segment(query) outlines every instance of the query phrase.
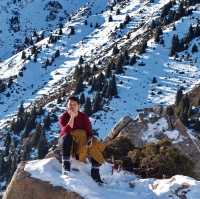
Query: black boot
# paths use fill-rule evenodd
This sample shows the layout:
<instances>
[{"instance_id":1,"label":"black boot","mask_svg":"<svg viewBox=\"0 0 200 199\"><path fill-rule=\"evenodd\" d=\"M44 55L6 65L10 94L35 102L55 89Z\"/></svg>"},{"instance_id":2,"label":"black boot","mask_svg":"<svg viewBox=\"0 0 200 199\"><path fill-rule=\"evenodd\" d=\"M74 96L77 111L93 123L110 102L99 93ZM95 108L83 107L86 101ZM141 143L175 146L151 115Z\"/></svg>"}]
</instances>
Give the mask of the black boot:
<instances>
[{"instance_id":1,"label":"black boot","mask_svg":"<svg viewBox=\"0 0 200 199\"><path fill-rule=\"evenodd\" d=\"M65 176L70 170L71 168L71 165L70 160L62 160L62 172Z\"/></svg>"},{"instance_id":2,"label":"black boot","mask_svg":"<svg viewBox=\"0 0 200 199\"><path fill-rule=\"evenodd\" d=\"M91 177L92 177L95 182L96 180L96 182L101 184L104 183L101 179L99 171L99 168L93 168L95 167L91 168Z\"/></svg>"}]
</instances>

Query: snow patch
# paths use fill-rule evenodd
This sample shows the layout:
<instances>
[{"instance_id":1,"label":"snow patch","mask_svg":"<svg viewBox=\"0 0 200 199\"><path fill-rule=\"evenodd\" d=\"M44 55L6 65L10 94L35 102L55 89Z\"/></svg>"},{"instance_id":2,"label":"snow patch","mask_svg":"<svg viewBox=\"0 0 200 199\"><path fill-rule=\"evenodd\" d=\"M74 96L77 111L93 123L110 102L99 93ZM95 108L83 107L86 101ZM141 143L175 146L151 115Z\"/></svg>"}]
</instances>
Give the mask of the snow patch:
<instances>
[{"instance_id":1,"label":"snow patch","mask_svg":"<svg viewBox=\"0 0 200 199\"><path fill-rule=\"evenodd\" d=\"M28 162L25 167L25 171L29 172L33 178L37 178L41 180L50 182L54 186L62 186L67 190L74 191L78 193L86 199L113 199L111 198L119 199L123 198L130 199L140 198L141 199L154 199L158 198L163 199L169 199L171 194L174 197L176 197L176 190L187 190L187 199L198 199L200 194L200 181L197 181L191 178L180 175L176 175L169 179L158 180L152 179L138 179L135 175L125 171L115 172L112 173L112 165L108 164L107 163L101 166L101 174L105 182L106 183L102 186L97 185L90 177L90 165L86 164L73 160L72 163L72 167L78 167L80 171L73 171L67 176L61 176L61 164L57 160L53 158L38 160Z\"/></svg>"}]
</instances>

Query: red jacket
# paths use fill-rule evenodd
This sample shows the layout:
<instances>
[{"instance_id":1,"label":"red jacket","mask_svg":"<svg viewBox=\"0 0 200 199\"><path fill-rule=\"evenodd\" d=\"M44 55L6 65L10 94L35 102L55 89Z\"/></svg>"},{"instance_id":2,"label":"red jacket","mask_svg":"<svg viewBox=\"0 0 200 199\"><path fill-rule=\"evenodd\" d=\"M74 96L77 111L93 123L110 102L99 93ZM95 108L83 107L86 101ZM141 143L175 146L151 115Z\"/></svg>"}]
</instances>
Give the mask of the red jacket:
<instances>
[{"instance_id":1,"label":"red jacket","mask_svg":"<svg viewBox=\"0 0 200 199\"><path fill-rule=\"evenodd\" d=\"M63 113L59 119L60 129L61 127L60 135L63 136L66 134L70 133L73 130L78 129L82 129L86 131L88 139L89 138L90 138L92 134L92 128L91 123L88 117L85 113L82 112L78 112L78 116L74 118L74 125L72 129L68 124L68 122L70 118L70 116L67 111Z\"/></svg>"}]
</instances>

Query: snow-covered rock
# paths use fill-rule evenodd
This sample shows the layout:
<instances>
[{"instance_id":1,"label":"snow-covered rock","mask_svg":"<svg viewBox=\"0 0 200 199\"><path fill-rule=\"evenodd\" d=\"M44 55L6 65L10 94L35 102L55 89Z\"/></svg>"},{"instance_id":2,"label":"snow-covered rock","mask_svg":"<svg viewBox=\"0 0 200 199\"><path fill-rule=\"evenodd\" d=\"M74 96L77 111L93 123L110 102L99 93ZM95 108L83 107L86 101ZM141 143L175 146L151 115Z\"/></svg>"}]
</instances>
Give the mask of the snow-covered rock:
<instances>
[{"instance_id":1,"label":"snow-covered rock","mask_svg":"<svg viewBox=\"0 0 200 199\"><path fill-rule=\"evenodd\" d=\"M61 176L61 164L55 159L51 158L49 159L37 160L25 163L19 166L3 198L4 199L42 199L46 198L51 199L67 198L72 199L113 199L111 198L119 199L123 198L130 199L134 199L138 198L143 199L155 199L159 198L162 199L177 198L198 199L200 195L200 181L197 181L189 177L178 175L168 179L157 180L155 179L139 179L133 174L122 171L118 172L116 171L112 172L111 165L107 164L101 166L101 174L104 178L105 184L102 186L97 185L91 178L88 172L89 170L89 165L76 162L72 162L74 166L79 167L80 171L73 171L67 176Z\"/></svg>"},{"instance_id":2,"label":"snow-covered rock","mask_svg":"<svg viewBox=\"0 0 200 199\"><path fill-rule=\"evenodd\" d=\"M51 159L45 159L38 161L32 162L25 164L25 162L22 162L18 167L3 197L3 199L44 199L44 198L49 199L61 199L65 198L72 199L84 199L78 193L64 188L61 184L59 185L54 185L53 181L55 177L53 177L61 172L60 167L60 165L58 161ZM39 175L45 177L42 173L46 174L46 178L42 179L38 179Z\"/></svg>"}]
</instances>

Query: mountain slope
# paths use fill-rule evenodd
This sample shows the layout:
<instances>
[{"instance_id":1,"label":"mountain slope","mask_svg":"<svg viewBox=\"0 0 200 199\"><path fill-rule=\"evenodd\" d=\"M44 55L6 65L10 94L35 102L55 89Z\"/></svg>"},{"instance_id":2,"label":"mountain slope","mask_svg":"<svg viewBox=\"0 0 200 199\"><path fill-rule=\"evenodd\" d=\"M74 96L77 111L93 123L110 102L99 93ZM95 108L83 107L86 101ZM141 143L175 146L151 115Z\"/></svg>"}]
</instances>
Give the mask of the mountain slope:
<instances>
[{"instance_id":1,"label":"mountain slope","mask_svg":"<svg viewBox=\"0 0 200 199\"><path fill-rule=\"evenodd\" d=\"M102 97L102 107L91 115L91 120L94 128L101 138L105 138L112 127L124 115L136 116L139 110L150 106L174 104L176 91L182 85L185 92L193 88L199 81L199 51L192 50L195 43L199 50L199 37L187 38L188 32L195 29L199 26L199 19L200 13L198 0L193 5L183 6L188 11L179 16L181 2L171 3L165 0L145 1L120 1L115 4L110 1L103 0L91 1L58 1L63 4L63 9L58 9L56 20L46 23L45 18L49 10L43 10L48 1L25 1L18 2L14 5L12 1L1 1L2 10L0 14L3 18L3 23L5 28L2 32L2 50L0 68L0 104L1 154L2 164L12 162L14 156L19 162L20 158L35 159L39 156L37 146L31 148L27 157L23 154L29 144L29 138L37 131L36 124L44 125L44 119L49 115L51 123L44 131L48 147L52 145L53 141L57 140L59 128L57 120L60 114L65 110L66 98L74 91L78 81L74 76L77 67L82 67L84 71L88 64L91 68L97 67L97 72L82 81L84 88L78 95L83 94L91 99L93 106L97 90L92 91L91 83L101 72L105 74L109 64L119 65L123 68L121 72L117 72L116 68L112 68L111 73L115 75L117 86L117 96ZM23 103L27 118L33 113L40 112L34 118L34 127L27 132L25 128L19 131L15 131L15 122L17 123L18 110L21 103ZM33 35L34 44L27 45L12 56L13 47L15 39L20 39L24 41L26 35L34 34L32 30L36 30L39 37L39 41ZM8 30L9 26L8 22L14 10L20 12L21 29L12 36L13 32ZM171 57L172 41L175 34L182 40L188 42L183 51L179 49ZM162 33L159 38L160 42L155 42L156 23L160 23ZM120 65L120 57L124 58L124 50L128 50L129 61ZM6 184L9 180L7 176L2 175L0 180L4 190ZM64 13L64 8L69 13L61 24L58 20ZM165 19L164 11L169 5L171 5ZM130 60L136 55L136 61L131 65ZM144 52L139 52L143 43L145 47ZM27 128L28 118L22 124ZM117 47L119 51L115 54L113 50ZM46 30L43 38L41 30ZM103 85L99 91L102 95ZM11 9L6 8L7 2ZM105 82L107 82L112 78L108 77ZM174 19L170 21L171 14ZM53 24L48 29L49 23ZM80 110L85 110L83 105ZM11 138L7 135L11 133ZM10 143L8 148L6 143Z\"/></svg>"}]
</instances>

